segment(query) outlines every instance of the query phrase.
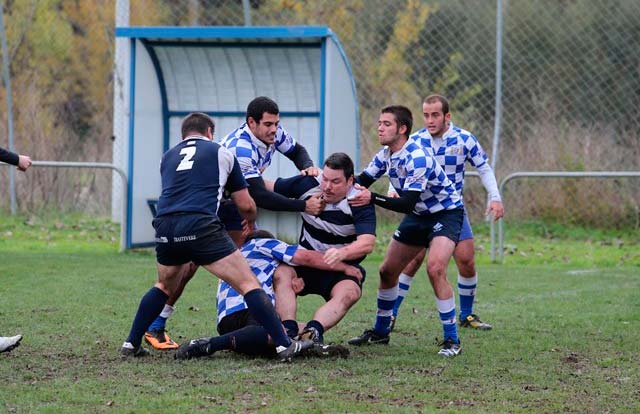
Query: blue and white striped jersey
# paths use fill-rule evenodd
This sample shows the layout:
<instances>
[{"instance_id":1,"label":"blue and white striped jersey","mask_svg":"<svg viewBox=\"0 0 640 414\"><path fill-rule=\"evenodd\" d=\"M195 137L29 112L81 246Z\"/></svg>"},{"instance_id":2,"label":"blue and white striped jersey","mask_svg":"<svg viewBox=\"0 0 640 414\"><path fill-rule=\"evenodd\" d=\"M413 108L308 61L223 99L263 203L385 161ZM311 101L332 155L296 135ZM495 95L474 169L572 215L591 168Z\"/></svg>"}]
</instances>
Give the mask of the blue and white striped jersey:
<instances>
[{"instance_id":1,"label":"blue and white striped jersey","mask_svg":"<svg viewBox=\"0 0 640 414\"><path fill-rule=\"evenodd\" d=\"M301 213L303 223L299 242L302 247L320 252L324 252L331 248L341 248L355 241L358 235L365 234L375 234L376 224L375 208L373 204L360 207L350 207L346 197L337 203L326 205L324 211L318 216ZM306 199L311 196L321 193L320 182L323 176L313 177L300 175L284 179L277 179L274 185L274 191L284 196L291 198ZM348 262L352 264L361 262L365 256ZM352 188L347 196L357 194L358 190Z\"/></svg>"},{"instance_id":2,"label":"blue and white striped jersey","mask_svg":"<svg viewBox=\"0 0 640 414\"><path fill-rule=\"evenodd\" d=\"M261 177L265 169L269 166L276 151L286 155L290 153L296 145L296 140L278 124L274 144L268 146L263 142L254 136L246 123L240 127L224 137L221 141L221 145L227 148L235 155L238 160L245 179Z\"/></svg>"},{"instance_id":3,"label":"blue and white striped jersey","mask_svg":"<svg viewBox=\"0 0 640 414\"><path fill-rule=\"evenodd\" d=\"M163 155L160 168L162 185L162 191L158 201L157 217L179 213L200 213L218 217L217 213L221 197L225 188L230 192L234 192L246 188L247 184L241 173L238 162L230 151L216 143L201 136L189 136L168 151Z\"/></svg>"},{"instance_id":4,"label":"blue and white striped jersey","mask_svg":"<svg viewBox=\"0 0 640 414\"><path fill-rule=\"evenodd\" d=\"M421 191L420 200L415 206L413 213L417 215L424 215L440 211L458 208L463 206L461 198L454 186L431 154L425 150L413 140L408 139L402 149L392 154L388 147L384 147L376 154L371 162L363 172L376 181L387 172L391 184L397 193L401 195L407 191Z\"/></svg>"},{"instance_id":5,"label":"blue and white striped jersey","mask_svg":"<svg viewBox=\"0 0 640 414\"><path fill-rule=\"evenodd\" d=\"M298 245L289 245L277 239L253 239L244 244L240 250L247 261L251 269L258 279L263 289L274 304L275 298L273 287L273 276L276 269L281 263L292 265L293 256L299 247ZM226 316L247 308L244 298L226 282L220 280L218 287L217 298L217 303L218 323Z\"/></svg>"},{"instance_id":6,"label":"blue and white striped jersey","mask_svg":"<svg viewBox=\"0 0 640 414\"><path fill-rule=\"evenodd\" d=\"M488 157L475 136L468 131L462 129L451 124L441 139L433 138L426 128L421 129L409 137L416 141L422 147L429 150L435 158L437 162L443 169L448 178L453 182L458 193L462 196L464 183L465 162L469 162L473 167L477 168L481 167L488 162Z\"/></svg>"}]
</instances>

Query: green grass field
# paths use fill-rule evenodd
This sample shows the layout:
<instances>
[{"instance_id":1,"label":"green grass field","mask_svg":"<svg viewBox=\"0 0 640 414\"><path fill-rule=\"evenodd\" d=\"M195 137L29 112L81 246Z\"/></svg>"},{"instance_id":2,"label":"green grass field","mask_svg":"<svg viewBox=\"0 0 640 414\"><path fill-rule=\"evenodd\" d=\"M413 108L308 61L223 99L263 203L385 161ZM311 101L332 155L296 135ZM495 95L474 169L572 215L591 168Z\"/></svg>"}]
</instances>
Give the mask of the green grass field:
<instances>
[{"instance_id":1,"label":"green grass field","mask_svg":"<svg viewBox=\"0 0 640 414\"><path fill-rule=\"evenodd\" d=\"M437 356L434 340L441 332L432 293L423 273L414 284L399 317L390 345L352 349L349 359L323 360L302 360L289 364L222 353L208 359L177 363L171 353L154 352L151 358L123 362L117 352L126 335L140 297L155 280L154 256L148 251L117 253L118 228L109 222L70 217L63 220L1 219L0 226L0 335L25 334L22 345L10 353L0 355L0 411L15 413L123 412L320 413L405 413L426 412L449 413L640 413L640 366L638 347L640 340L640 262L638 233L610 234L527 225L507 227L508 256L505 265L490 264L487 229L477 225L479 288L475 310L495 328L489 332L462 331L463 355L451 360ZM185 292L168 326L174 339L181 341L214 333L216 280L200 270ZM365 263L369 274L362 299L339 325L325 335L328 342L343 342L373 324L378 266L392 225L379 228L380 247ZM307 319L319 302L316 298L303 298L298 318ZM455 281L455 269L450 267L450 280Z\"/></svg>"}]
</instances>

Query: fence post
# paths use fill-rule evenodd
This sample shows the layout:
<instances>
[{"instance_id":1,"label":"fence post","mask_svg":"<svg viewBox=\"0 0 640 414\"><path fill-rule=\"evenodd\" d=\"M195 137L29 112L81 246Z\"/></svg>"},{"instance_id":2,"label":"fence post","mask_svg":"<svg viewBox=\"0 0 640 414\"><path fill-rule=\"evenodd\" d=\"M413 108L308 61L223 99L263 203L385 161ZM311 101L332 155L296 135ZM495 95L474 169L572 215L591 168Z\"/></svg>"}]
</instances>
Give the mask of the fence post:
<instances>
[{"instance_id":1,"label":"fence post","mask_svg":"<svg viewBox=\"0 0 640 414\"><path fill-rule=\"evenodd\" d=\"M6 37L6 33L4 25L4 5L2 0L0 0L0 32L3 62L3 77L6 90L7 100L8 137L9 151L15 151L14 144L13 112L12 109L12 97L9 67L9 58ZM11 168L9 172L10 184L10 198L11 214L16 215L16 199L15 176L15 169Z\"/></svg>"}]
</instances>

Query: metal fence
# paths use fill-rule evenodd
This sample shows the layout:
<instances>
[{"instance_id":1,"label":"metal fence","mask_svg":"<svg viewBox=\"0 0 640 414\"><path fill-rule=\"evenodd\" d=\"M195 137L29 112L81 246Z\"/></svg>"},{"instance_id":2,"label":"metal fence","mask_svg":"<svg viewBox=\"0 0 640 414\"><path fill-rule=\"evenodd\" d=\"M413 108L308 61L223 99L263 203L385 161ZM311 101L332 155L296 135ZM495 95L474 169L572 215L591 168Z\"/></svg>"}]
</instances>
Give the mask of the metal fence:
<instances>
[{"instance_id":1,"label":"metal fence","mask_svg":"<svg viewBox=\"0 0 640 414\"><path fill-rule=\"evenodd\" d=\"M416 126L420 125L421 98L434 91L451 98L453 122L475 133L487 152L494 155L498 179L517 171L636 171L640 169L640 46L640 2L624 0L535 1L495 0L320 0L312 2L299 0L100 0L43 2L27 1L4 3L14 103L15 145L18 150L38 158L110 162L113 105L114 13L125 13L131 25L327 25L338 34L353 68L361 112L361 145L363 166L378 147L375 128L379 108L390 103L402 103L413 109ZM638 205L637 182L604 180L589 184L576 184L572 181L552 180L543 185L529 180L509 188L507 219L536 218L593 227L615 222L618 227L633 226ZM481 205L471 211L477 221L485 204L482 187L473 184L466 189L465 201ZM0 145L7 146L7 113L0 110ZM110 180L104 181L104 214L109 213ZM561 209L557 207L563 191L571 191ZM608 202L612 208L596 209L584 206ZM5 88L0 89L0 108L6 108ZM4 175L0 181L0 194L8 194ZM0 198L0 207L7 208L8 197ZM500 142L494 149L493 137L499 132Z\"/></svg>"}]
</instances>

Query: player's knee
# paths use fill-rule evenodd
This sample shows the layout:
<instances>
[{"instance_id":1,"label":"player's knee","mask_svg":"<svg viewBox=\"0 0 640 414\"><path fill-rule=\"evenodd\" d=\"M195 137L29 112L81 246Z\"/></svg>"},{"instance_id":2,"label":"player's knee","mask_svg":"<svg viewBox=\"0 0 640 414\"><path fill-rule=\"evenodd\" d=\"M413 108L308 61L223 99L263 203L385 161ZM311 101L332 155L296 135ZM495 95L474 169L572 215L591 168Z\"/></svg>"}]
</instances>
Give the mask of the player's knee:
<instances>
[{"instance_id":1,"label":"player's knee","mask_svg":"<svg viewBox=\"0 0 640 414\"><path fill-rule=\"evenodd\" d=\"M457 266L460 274L463 275L471 275L471 276L475 275L475 261L473 257L469 257L471 258L460 258L457 262Z\"/></svg>"},{"instance_id":2,"label":"player's knee","mask_svg":"<svg viewBox=\"0 0 640 414\"><path fill-rule=\"evenodd\" d=\"M430 279L436 279L446 277L446 263L439 261L432 261L427 264L427 272Z\"/></svg>"},{"instance_id":3,"label":"player's knee","mask_svg":"<svg viewBox=\"0 0 640 414\"><path fill-rule=\"evenodd\" d=\"M381 281L392 282L395 276L396 271L395 273L386 263L384 263L380 266L379 271L379 273Z\"/></svg>"},{"instance_id":4,"label":"player's knee","mask_svg":"<svg viewBox=\"0 0 640 414\"><path fill-rule=\"evenodd\" d=\"M289 266L281 265L277 267L274 273L273 280L276 285L290 285L292 281L296 275L295 270Z\"/></svg>"},{"instance_id":5,"label":"player's knee","mask_svg":"<svg viewBox=\"0 0 640 414\"><path fill-rule=\"evenodd\" d=\"M344 304L349 307L356 303L360 299L361 295L361 291L359 287L354 285L353 287L349 286L349 287L343 289L341 293L341 299Z\"/></svg>"}]
</instances>

